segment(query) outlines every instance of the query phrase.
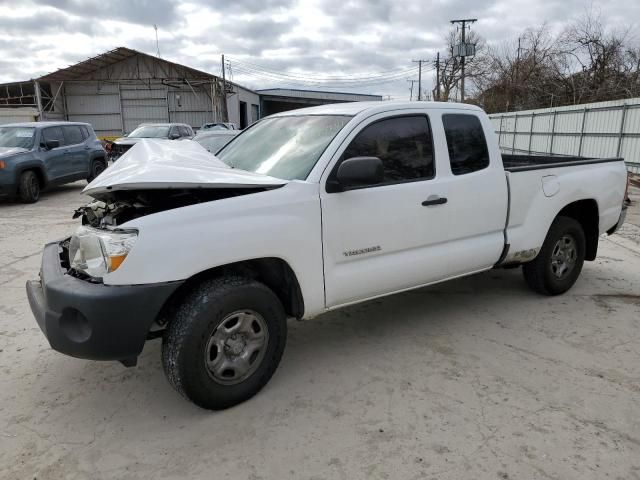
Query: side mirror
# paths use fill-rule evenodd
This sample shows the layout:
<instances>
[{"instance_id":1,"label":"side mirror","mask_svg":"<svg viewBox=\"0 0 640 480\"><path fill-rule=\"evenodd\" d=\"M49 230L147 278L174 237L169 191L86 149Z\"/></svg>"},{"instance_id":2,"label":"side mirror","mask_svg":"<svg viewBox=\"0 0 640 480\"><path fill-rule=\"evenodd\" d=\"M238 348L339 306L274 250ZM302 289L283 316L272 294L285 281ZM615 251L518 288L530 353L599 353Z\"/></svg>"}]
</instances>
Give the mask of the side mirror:
<instances>
[{"instance_id":1,"label":"side mirror","mask_svg":"<svg viewBox=\"0 0 640 480\"><path fill-rule=\"evenodd\" d=\"M61 141L53 139L55 140L47 140L45 143L45 148L48 150L55 149L53 148L57 148L60 146L60 142Z\"/></svg>"},{"instance_id":2,"label":"side mirror","mask_svg":"<svg viewBox=\"0 0 640 480\"><path fill-rule=\"evenodd\" d=\"M178 133L170 133L169 135L169 139L171 140L175 140L181 137L180 136Z\"/></svg>"},{"instance_id":3,"label":"side mirror","mask_svg":"<svg viewBox=\"0 0 640 480\"><path fill-rule=\"evenodd\" d=\"M344 160L339 166L336 177L338 185L338 189L333 191L340 191L363 186L374 185L382 183L384 176L384 171L382 161L377 157L355 157Z\"/></svg>"}]
</instances>

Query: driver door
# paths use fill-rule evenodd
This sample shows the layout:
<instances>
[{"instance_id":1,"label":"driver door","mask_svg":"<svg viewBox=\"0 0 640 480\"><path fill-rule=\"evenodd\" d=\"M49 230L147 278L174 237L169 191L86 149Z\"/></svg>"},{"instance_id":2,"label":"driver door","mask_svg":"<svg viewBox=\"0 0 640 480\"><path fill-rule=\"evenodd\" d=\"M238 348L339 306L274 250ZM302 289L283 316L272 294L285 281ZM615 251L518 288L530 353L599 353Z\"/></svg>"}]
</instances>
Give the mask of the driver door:
<instances>
[{"instance_id":1,"label":"driver door","mask_svg":"<svg viewBox=\"0 0 640 480\"><path fill-rule=\"evenodd\" d=\"M424 113L388 117L378 115L347 139L348 144L342 152L338 151L339 158L327 179L331 184L340 163L347 158L373 156L381 159L384 167L384 183L329 194L323 186L321 193L326 301L327 308L350 303L424 284L442 275L445 262L438 248L432 247L444 241L446 234L440 227L443 217L449 214L446 203L426 202L437 197L446 198L448 192L437 183L435 157L429 117Z\"/></svg>"}]
</instances>

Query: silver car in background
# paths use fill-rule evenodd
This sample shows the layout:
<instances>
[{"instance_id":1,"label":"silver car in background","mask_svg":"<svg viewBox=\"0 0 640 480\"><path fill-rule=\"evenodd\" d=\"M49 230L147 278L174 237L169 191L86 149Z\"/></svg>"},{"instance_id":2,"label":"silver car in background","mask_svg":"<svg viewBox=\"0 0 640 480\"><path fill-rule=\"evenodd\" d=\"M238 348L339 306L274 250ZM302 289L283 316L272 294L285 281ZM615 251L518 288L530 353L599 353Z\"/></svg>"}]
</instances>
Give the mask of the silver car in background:
<instances>
[{"instance_id":1,"label":"silver car in background","mask_svg":"<svg viewBox=\"0 0 640 480\"><path fill-rule=\"evenodd\" d=\"M205 131L200 131L191 139L199 143L212 154L215 154L219 151L237 135L241 132L238 130L209 130Z\"/></svg>"}]
</instances>

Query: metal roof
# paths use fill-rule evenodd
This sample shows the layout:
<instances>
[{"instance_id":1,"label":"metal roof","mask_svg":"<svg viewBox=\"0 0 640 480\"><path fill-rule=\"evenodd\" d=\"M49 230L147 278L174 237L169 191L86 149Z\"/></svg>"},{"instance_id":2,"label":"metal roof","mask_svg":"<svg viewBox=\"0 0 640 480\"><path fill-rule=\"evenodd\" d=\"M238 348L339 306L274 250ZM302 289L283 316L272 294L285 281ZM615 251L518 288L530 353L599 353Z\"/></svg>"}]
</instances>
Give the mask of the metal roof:
<instances>
[{"instance_id":1,"label":"metal roof","mask_svg":"<svg viewBox=\"0 0 640 480\"><path fill-rule=\"evenodd\" d=\"M264 89L256 90L257 93L264 96L272 96L289 97L315 99L326 100L351 101L359 101L366 100L371 101L382 100L382 96L380 95L343 92L338 92L315 90L311 90L287 88L274 88L272 89Z\"/></svg>"},{"instance_id":2,"label":"metal roof","mask_svg":"<svg viewBox=\"0 0 640 480\"><path fill-rule=\"evenodd\" d=\"M194 77L203 77L210 78L215 77L214 75L160 58L132 49L124 47L118 47L118 48L90 58L81 62L45 75L38 78L38 80L49 81L56 81L75 80L82 79L86 75L129 58L139 55L170 64L190 74Z\"/></svg>"}]
</instances>

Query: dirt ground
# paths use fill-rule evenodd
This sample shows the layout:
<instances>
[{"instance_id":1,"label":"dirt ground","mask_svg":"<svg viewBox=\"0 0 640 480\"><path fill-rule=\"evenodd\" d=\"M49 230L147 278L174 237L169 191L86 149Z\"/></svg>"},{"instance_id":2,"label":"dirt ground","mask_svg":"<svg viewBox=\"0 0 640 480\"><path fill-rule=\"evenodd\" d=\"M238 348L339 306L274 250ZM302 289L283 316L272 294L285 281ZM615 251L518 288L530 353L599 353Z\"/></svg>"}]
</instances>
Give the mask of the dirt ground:
<instances>
[{"instance_id":1,"label":"dirt ground","mask_svg":"<svg viewBox=\"0 0 640 480\"><path fill-rule=\"evenodd\" d=\"M161 371L159 341L148 342L137 367L72 359L52 351L31 315L24 291L25 280L37 277L43 243L69 234L76 224L70 213L85 201L80 194L82 182L47 192L35 206L0 202L0 479L135 479L139 478L276 479L581 479L640 479L640 190L633 189L634 206L621 233L601 240L598 261L587 263L578 284L563 297L541 297L527 290L519 270L498 270L360 305L304 322L291 321L288 343L280 368L265 389L251 400L230 410L214 413L197 408L172 391Z\"/></svg>"}]
</instances>

